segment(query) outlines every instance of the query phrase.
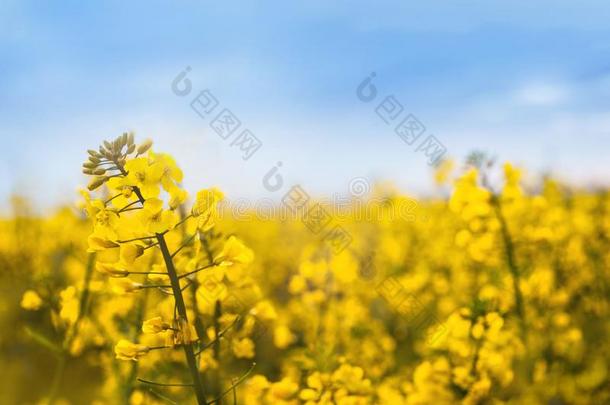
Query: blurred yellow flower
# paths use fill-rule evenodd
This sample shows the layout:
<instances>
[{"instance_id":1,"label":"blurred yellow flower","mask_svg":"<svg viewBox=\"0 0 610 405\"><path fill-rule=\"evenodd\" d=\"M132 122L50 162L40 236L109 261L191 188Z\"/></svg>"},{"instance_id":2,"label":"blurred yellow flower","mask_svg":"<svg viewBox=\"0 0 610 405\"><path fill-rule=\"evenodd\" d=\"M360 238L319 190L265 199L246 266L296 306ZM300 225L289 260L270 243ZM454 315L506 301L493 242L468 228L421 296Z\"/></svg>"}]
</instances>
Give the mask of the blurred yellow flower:
<instances>
[{"instance_id":1,"label":"blurred yellow flower","mask_svg":"<svg viewBox=\"0 0 610 405\"><path fill-rule=\"evenodd\" d=\"M39 309L42 304L42 300L36 291L32 290L26 290L23 295L20 304L23 309L30 310L34 311Z\"/></svg>"},{"instance_id":2,"label":"blurred yellow flower","mask_svg":"<svg viewBox=\"0 0 610 405\"><path fill-rule=\"evenodd\" d=\"M59 314L61 318L71 324L75 322L78 316L79 312L79 301L77 295L77 291L74 286L70 286L60 292L60 312Z\"/></svg>"},{"instance_id":3,"label":"blurred yellow flower","mask_svg":"<svg viewBox=\"0 0 610 405\"><path fill-rule=\"evenodd\" d=\"M232 348L233 352L237 358L254 358L254 344L252 340L248 338L241 339L233 340L232 344Z\"/></svg>"},{"instance_id":4,"label":"blurred yellow flower","mask_svg":"<svg viewBox=\"0 0 610 405\"><path fill-rule=\"evenodd\" d=\"M222 266L231 266L237 264L241 264L243 265L251 263L254 259L254 255L253 251L245 246L239 239L234 236L230 236L228 240L225 242L221 251L214 259L214 261Z\"/></svg>"}]
</instances>

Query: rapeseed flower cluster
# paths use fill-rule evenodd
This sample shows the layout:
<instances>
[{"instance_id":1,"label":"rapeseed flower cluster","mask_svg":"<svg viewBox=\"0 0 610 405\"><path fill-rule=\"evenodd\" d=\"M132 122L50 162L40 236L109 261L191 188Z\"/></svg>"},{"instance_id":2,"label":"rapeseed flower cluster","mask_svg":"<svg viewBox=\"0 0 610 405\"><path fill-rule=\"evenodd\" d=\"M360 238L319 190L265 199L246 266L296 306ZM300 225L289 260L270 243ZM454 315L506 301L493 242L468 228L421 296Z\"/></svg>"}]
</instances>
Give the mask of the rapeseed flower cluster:
<instances>
[{"instance_id":1,"label":"rapeseed flower cluster","mask_svg":"<svg viewBox=\"0 0 610 405\"><path fill-rule=\"evenodd\" d=\"M82 191L77 210L65 208L50 216L36 216L23 199L13 199L13 216L0 220L0 260L4 285L14 285L0 299L0 323L8 332L0 335L0 365L8 364L0 397L5 403L125 405L226 403L253 404L400 404L610 404L609 368L610 196L608 190L578 190L547 177L532 186L521 169L507 163L500 167L478 154L462 165L444 161L435 174L441 197L419 200L415 211L403 219L381 215L363 220L355 211L337 220L353 239L347 248L338 252L296 218L243 221L220 215L219 204L225 197L219 189L209 188L190 194L181 187L185 175L171 156L155 151L150 140L136 145L134 134L125 134L90 151L82 170L89 178L87 190ZM369 203L371 212L381 213L409 198L381 185ZM7 347L21 353L22 361L13 363ZM34 370L26 364L41 364Z\"/></svg>"}]
</instances>

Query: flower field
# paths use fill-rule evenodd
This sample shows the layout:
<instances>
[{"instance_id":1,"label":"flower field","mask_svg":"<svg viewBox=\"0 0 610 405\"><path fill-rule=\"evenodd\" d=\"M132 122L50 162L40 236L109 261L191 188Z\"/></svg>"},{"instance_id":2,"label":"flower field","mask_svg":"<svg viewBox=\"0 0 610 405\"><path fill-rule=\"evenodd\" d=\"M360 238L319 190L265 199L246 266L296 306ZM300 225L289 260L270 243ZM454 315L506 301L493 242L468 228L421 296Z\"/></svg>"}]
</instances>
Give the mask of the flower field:
<instances>
[{"instance_id":1,"label":"flower field","mask_svg":"<svg viewBox=\"0 0 610 405\"><path fill-rule=\"evenodd\" d=\"M340 213L293 190L279 203L291 215L237 219L223 212L223 187L185 191L179 156L170 156L127 133L86 152L83 145L83 185L77 206L63 207L47 217L35 215L25 199L13 198L11 215L0 219L0 404L131 404L307 404L412 404L610 404L610 193L606 190L580 190L548 177L527 186L522 169L475 154L466 162L444 162L436 169L437 197L416 200L381 184Z\"/></svg>"}]
</instances>

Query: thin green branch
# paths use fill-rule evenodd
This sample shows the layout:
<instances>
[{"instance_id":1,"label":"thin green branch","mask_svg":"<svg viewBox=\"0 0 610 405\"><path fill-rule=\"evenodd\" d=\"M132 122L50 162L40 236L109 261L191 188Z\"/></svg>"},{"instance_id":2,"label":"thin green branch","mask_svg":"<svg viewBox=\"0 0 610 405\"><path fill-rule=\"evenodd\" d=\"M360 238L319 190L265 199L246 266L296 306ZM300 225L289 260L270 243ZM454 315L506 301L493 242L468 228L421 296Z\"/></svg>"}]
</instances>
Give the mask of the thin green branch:
<instances>
[{"instance_id":1,"label":"thin green branch","mask_svg":"<svg viewBox=\"0 0 610 405\"><path fill-rule=\"evenodd\" d=\"M238 315L231 324L221 331L220 332L215 339L202 346L201 349L195 354L198 355L212 346L220 339L231 329L234 327L240 318Z\"/></svg>"},{"instance_id":2,"label":"thin green branch","mask_svg":"<svg viewBox=\"0 0 610 405\"><path fill-rule=\"evenodd\" d=\"M173 286L169 285L160 285L150 284L146 285L147 284L137 287L141 289L152 288L170 288Z\"/></svg>"},{"instance_id":3,"label":"thin green branch","mask_svg":"<svg viewBox=\"0 0 610 405\"><path fill-rule=\"evenodd\" d=\"M183 274L178 277L179 279L190 276L191 275L203 270L213 267L218 265L218 263L214 263L214 262L196 269L189 272Z\"/></svg>"},{"instance_id":4,"label":"thin green branch","mask_svg":"<svg viewBox=\"0 0 610 405\"><path fill-rule=\"evenodd\" d=\"M253 363L249 370L243 375L230 387L221 394L221 395L210 402L209 401L208 405L215 403L218 403L222 398L233 390L243 382L249 375L252 372L256 365L256 363Z\"/></svg>"},{"instance_id":5,"label":"thin green branch","mask_svg":"<svg viewBox=\"0 0 610 405\"><path fill-rule=\"evenodd\" d=\"M179 222L175 225L175 228L179 227L181 225L193 216L191 215L193 214L189 214L189 215L185 217Z\"/></svg>"},{"instance_id":6,"label":"thin green branch","mask_svg":"<svg viewBox=\"0 0 610 405\"><path fill-rule=\"evenodd\" d=\"M115 199L122 195L122 193L120 193L110 198L105 201L104 200L104 205L108 204L109 203Z\"/></svg>"},{"instance_id":7,"label":"thin green branch","mask_svg":"<svg viewBox=\"0 0 610 405\"><path fill-rule=\"evenodd\" d=\"M197 233L195 233L188 238L175 252L171 254L172 259L173 258L184 248L197 236Z\"/></svg>"},{"instance_id":8,"label":"thin green branch","mask_svg":"<svg viewBox=\"0 0 610 405\"><path fill-rule=\"evenodd\" d=\"M160 383L146 380L141 378L137 378L137 382L138 381L142 383L156 386L171 387L193 387L193 384L168 383Z\"/></svg>"},{"instance_id":9,"label":"thin green branch","mask_svg":"<svg viewBox=\"0 0 610 405\"><path fill-rule=\"evenodd\" d=\"M128 204L122 208L118 210L119 213L124 211L130 207L140 202L141 202L143 206L143 201L141 201L138 199Z\"/></svg>"},{"instance_id":10,"label":"thin green branch","mask_svg":"<svg viewBox=\"0 0 610 405\"><path fill-rule=\"evenodd\" d=\"M157 237L155 236L144 236L146 237L141 237L124 240L118 240L115 242L120 243L128 243L136 241L143 241L147 240L154 239Z\"/></svg>"},{"instance_id":11,"label":"thin green branch","mask_svg":"<svg viewBox=\"0 0 610 405\"><path fill-rule=\"evenodd\" d=\"M151 388L150 387L148 391L153 395L159 398L160 399L165 401L173 405L178 405L177 402L176 402L165 396L155 391Z\"/></svg>"}]
</instances>

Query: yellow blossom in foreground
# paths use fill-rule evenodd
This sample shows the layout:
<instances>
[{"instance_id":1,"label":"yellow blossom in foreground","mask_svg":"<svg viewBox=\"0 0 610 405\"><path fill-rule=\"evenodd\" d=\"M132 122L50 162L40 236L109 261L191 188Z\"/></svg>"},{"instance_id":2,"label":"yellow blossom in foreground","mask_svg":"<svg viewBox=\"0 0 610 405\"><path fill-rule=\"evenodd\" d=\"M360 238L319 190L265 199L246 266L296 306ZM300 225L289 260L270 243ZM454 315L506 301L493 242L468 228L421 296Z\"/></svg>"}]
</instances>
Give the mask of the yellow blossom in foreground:
<instances>
[{"instance_id":1,"label":"yellow blossom in foreground","mask_svg":"<svg viewBox=\"0 0 610 405\"><path fill-rule=\"evenodd\" d=\"M143 333L148 334L156 334L161 332L170 328L170 325L163 321L161 317L158 316L145 321L143 322L142 329Z\"/></svg>"},{"instance_id":2,"label":"yellow blossom in foreground","mask_svg":"<svg viewBox=\"0 0 610 405\"><path fill-rule=\"evenodd\" d=\"M132 280L125 278L119 278L117 279L111 279L110 283L112 291L116 294L122 294L131 293L136 291L142 288L142 284L134 282Z\"/></svg>"},{"instance_id":3,"label":"yellow blossom in foreground","mask_svg":"<svg viewBox=\"0 0 610 405\"><path fill-rule=\"evenodd\" d=\"M198 227L201 231L206 231L210 229L215 225L218 215L218 204L224 197L223 193L216 188L212 188L210 189L202 190L197 193L195 204L193 206L191 212L193 216L197 219Z\"/></svg>"},{"instance_id":4,"label":"yellow blossom in foreground","mask_svg":"<svg viewBox=\"0 0 610 405\"><path fill-rule=\"evenodd\" d=\"M186 322L183 318L178 321L178 330L174 334L174 344L181 344L190 343L198 340L199 338L196 331L195 327L190 323Z\"/></svg>"},{"instance_id":5,"label":"yellow blossom in foreground","mask_svg":"<svg viewBox=\"0 0 610 405\"><path fill-rule=\"evenodd\" d=\"M150 351L149 347L144 345L132 343L132 342L123 339L118 342L115 346L114 350L117 359L122 360L131 360L136 361L142 356L146 354Z\"/></svg>"},{"instance_id":6,"label":"yellow blossom in foreground","mask_svg":"<svg viewBox=\"0 0 610 405\"><path fill-rule=\"evenodd\" d=\"M120 263L111 263L97 262L96 265L96 270L101 273L109 276L119 278L126 277L130 274L128 271L123 269Z\"/></svg>"},{"instance_id":7,"label":"yellow blossom in foreground","mask_svg":"<svg viewBox=\"0 0 610 405\"><path fill-rule=\"evenodd\" d=\"M144 248L136 243L123 243L120 248L120 258L122 263L126 265L130 265L134 263L137 258L141 256L144 252Z\"/></svg>"},{"instance_id":8,"label":"yellow blossom in foreground","mask_svg":"<svg viewBox=\"0 0 610 405\"><path fill-rule=\"evenodd\" d=\"M88 238L88 252L103 251L110 248L114 248L119 246L118 244L107 239L100 235L93 233Z\"/></svg>"},{"instance_id":9,"label":"yellow blossom in foreground","mask_svg":"<svg viewBox=\"0 0 610 405\"><path fill-rule=\"evenodd\" d=\"M154 198L158 197L160 192L159 183L163 175L163 167L158 163L153 163L151 164L147 158L142 157L129 160L125 165L125 169L128 174L126 178L127 184L137 187L140 191L145 199Z\"/></svg>"},{"instance_id":10,"label":"yellow blossom in foreground","mask_svg":"<svg viewBox=\"0 0 610 405\"><path fill-rule=\"evenodd\" d=\"M177 214L173 211L164 209L162 200L156 198L152 198L145 201L143 210L141 211L140 219L145 230L149 233L162 233L173 228L178 221Z\"/></svg>"}]
</instances>

